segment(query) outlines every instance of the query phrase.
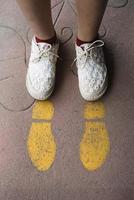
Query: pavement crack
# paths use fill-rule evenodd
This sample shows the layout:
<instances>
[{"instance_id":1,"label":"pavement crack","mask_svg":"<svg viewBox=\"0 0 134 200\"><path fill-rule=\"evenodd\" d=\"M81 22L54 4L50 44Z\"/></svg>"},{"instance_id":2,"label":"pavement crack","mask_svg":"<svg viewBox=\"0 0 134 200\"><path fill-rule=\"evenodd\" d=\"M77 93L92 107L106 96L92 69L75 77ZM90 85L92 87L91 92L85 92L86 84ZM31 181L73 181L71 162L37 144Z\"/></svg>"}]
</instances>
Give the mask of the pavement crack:
<instances>
[{"instance_id":1,"label":"pavement crack","mask_svg":"<svg viewBox=\"0 0 134 200\"><path fill-rule=\"evenodd\" d=\"M7 80L14 77L14 75L10 75L12 76L3 77L5 78L0 79L0 82L6 80Z\"/></svg>"}]
</instances>

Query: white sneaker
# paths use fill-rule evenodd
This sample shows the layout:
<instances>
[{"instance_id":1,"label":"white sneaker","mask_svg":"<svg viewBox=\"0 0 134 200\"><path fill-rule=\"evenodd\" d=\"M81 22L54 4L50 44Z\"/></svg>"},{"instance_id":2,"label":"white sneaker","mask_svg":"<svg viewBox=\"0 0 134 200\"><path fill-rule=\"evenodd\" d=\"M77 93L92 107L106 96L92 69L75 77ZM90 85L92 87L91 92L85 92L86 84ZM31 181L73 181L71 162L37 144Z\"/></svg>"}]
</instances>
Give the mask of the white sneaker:
<instances>
[{"instance_id":1,"label":"white sneaker","mask_svg":"<svg viewBox=\"0 0 134 200\"><path fill-rule=\"evenodd\" d=\"M29 60L29 64L27 72L26 81L26 86L29 93L33 98L40 100L44 100L48 98L51 94L53 92L55 81L56 65L57 59L59 56L57 55L59 47L59 45L58 43L53 45L46 43L37 43L34 36L32 41L31 50L31 55Z\"/></svg>"},{"instance_id":2,"label":"white sneaker","mask_svg":"<svg viewBox=\"0 0 134 200\"><path fill-rule=\"evenodd\" d=\"M105 63L103 50L102 47L104 44L105 43L101 40L96 40L95 42L91 43L86 43L80 46L75 45L76 49L76 59L73 61L77 61L76 64L76 65L78 69L78 74L79 86L80 92L83 98L88 101L94 101L99 99L105 92L107 88L108 82L107 72L107 68Z\"/></svg>"}]
</instances>

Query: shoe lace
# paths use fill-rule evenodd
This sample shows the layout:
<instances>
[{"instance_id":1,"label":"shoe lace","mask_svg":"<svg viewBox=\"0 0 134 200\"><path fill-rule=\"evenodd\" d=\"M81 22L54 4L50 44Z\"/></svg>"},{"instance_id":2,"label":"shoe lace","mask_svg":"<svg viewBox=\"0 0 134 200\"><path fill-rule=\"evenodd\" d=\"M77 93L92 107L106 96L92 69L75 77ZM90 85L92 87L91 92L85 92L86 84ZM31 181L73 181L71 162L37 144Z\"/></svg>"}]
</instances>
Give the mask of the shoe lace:
<instances>
[{"instance_id":1,"label":"shoe lace","mask_svg":"<svg viewBox=\"0 0 134 200\"><path fill-rule=\"evenodd\" d=\"M93 59L95 59L93 58L97 56L96 55L95 51L92 51L93 49L102 47L103 45L104 47L104 42L101 40L97 40L95 41L88 46L88 48L84 48L84 51L81 53L79 58L76 57L73 61L71 65L71 68L73 68L74 63L78 61L79 59L80 61L83 56L85 57L85 61L83 66L82 67L83 69L86 63L88 58Z\"/></svg>"},{"instance_id":2,"label":"shoe lace","mask_svg":"<svg viewBox=\"0 0 134 200\"><path fill-rule=\"evenodd\" d=\"M47 49L43 50L45 49L39 49L39 51L36 57L35 57L31 60L36 63L36 62L40 61L42 57L45 58L49 58L49 60L53 61L54 56L55 57L60 59L61 61L62 59L63 58L59 58L61 57L55 53L54 53L51 51L50 51L52 47L52 45L51 44L47 44Z\"/></svg>"}]
</instances>

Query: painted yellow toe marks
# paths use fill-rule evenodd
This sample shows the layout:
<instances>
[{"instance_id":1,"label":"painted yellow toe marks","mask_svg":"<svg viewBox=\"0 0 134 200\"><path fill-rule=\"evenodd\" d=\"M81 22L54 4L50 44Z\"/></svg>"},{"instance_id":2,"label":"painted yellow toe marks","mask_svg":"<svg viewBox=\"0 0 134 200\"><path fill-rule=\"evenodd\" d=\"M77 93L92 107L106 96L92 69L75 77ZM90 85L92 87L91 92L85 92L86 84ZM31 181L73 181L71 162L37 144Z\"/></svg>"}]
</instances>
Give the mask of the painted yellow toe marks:
<instances>
[{"instance_id":1,"label":"painted yellow toe marks","mask_svg":"<svg viewBox=\"0 0 134 200\"><path fill-rule=\"evenodd\" d=\"M85 104L84 113L84 117L85 119L89 119L104 118L105 116L105 108L103 103L101 102L96 102L92 103L89 103Z\"/></svg>"},{"instance_id":2,"label":"painted yellow toe marks","mask_svg":"<svg viewBox=\"0 0 134 200\"><path fill-rule=\"evenodd\" d=\"M40 101L36 102L36 103L33 109L32 116L33 119L40 119L51 120L53 118L54 112L54 107L52 103L53 102L47 101Z\"/></svg>"},{"instance_id":3,"label":"painted yellow toe marks","mask_svg":"<svg viewBox=\"0 0 134 200\"><path fill-rule=\"evenodd\" d=\"M42 122L33 122L29 133L27 144L29 155L34 166L40 171L45 171L49 169L53 163L56 153L56 146L54 138L52 133L51 122L40 121ZM51 120L54 114L54 109L53 104L49 101L37 101L33 109L32 116L33 119L42 120Z\"/></svg>"},{"instance_id":4,"label":"painted yellow toe marks","mask_svg":"<svg viewBox=\"0 0 134 200\"><path fill-rule=\"evenodd\" d=\"M101 102L95 102L93 103L88 103L85 105L84 112L84 118L89 121L86 121L85 124L85 128L84 132L83 137L80 144L80 158L83 165L86 169L92 171L97 169L100 167L101 167L105 160L110 148L110 144L107 130L103 121L103 119L105 115L105 111L104 104Z\"/></svg>"}]
</instances>

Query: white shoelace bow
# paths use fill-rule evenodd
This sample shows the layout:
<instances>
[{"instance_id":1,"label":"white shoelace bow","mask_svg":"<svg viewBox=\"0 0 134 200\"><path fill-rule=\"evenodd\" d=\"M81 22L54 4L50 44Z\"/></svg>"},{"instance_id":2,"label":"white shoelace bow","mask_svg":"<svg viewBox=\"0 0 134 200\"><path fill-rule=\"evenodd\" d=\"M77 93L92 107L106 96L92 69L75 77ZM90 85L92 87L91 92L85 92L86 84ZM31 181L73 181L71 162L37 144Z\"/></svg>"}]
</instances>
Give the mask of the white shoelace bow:
<instances>
[{"instance_id":1,"label":"white shoelace bow","mask_svg":"<svg viewBox=\"0 0 134 200\"><path fill-rule=\"evenodd\" d=\"M104 46L104 42L101 40L97 40L95 41L88 46L88 48L84 48L84 51L81 53L80 58L78 58L76 57L71 65L72 68L74 64L77 60L78 60L82 58L84 55L85 57L85 61L83 65L84 68L85 65L88 57L92 59L94 58L94 55L96 55L92 50L91 52L92 49L99 48L103 46Z\"/></svg>"},{"instance_id":2,"label":"white shoelace bow","mask_svg":"<svg viewBox=\"0 0 134 200\"><path fill-rule=\"evenodd\" d=\"M51 59L50 58L50 56L56 57L60 59L61 59L60 56L59 56L55 53L54 53L51 51L50 51L52 47L52 45L51 44L47 44L47 47L49 48L45 49L39 49L39 54L38 52L37 57L33 58L33 60L31 61L36 62L40 61L40 60L42 57L47 58Z\"/></svg>"}]
</instances>

